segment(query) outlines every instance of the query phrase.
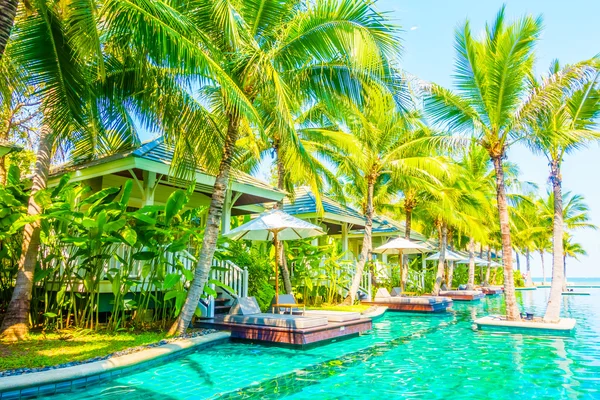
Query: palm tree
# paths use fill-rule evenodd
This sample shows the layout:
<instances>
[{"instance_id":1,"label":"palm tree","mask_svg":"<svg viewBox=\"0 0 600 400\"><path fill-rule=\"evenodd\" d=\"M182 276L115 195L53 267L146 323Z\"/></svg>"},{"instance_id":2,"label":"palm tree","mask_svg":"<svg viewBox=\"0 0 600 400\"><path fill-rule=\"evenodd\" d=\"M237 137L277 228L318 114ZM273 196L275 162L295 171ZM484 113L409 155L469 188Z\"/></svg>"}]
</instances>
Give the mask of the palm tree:
<instances>
[{"instance_id":1,"label":"palm tree","mask_svg":"<svg viewBox=\"0 0 600 400\"><path fill-rule=\"evenodd\" d=\"M173 88L164 77L170 75L172 84L186 75L207 76L222 79L223 74L212 60L208 51L200 46L202 36L184 16L174 17L175 12L162 1L155 1L142 9L128 0L115 0L99 3L87 1L63 3L37 0L30 3L31 7L26 17L19 19L7 48L3 62L10 56L10 62L24 71L25 86L33 86L43 112L41 119L42 125L28 209L30 223L24 227L23 249L14 292L2 326L3 336L12 339L23 338L28 330L28 316L34 270L37 259L40 223L36 217L41 211L35 200L35 193L45 188L51 159L57 146L61 145L69 147L73 156L87 153L89 149L101 149L100 154L132 145L137 140L131 115L135 114L146 127L187 127L162 108L168 97L164 92ZM189 107L174 107L180 117ZM100 22L104 30L102 35L98 34ZM232 95L232 101L244 102ZM225 82L224 86L231 88L231 84Z\"/></svg>"},{"instance_id":2,"label":"palm tree","mask_svg":"<svg viewBox=\"0 0 600 400\"><path fill-rule=\"evenodd\" d=\"M573 237L566 231L563 236L563 247L564 251L563 260L563 266L565 277L566 277L567 257L573 258L577 260L579 255L586 256L587 253L581 244L573 242ZM563 287L563 291L566 291L566 278L565 279L565 286Z\"/></svg>"},{"instance_id":3,"label":"palm tree","mask_svg":"<svg viewBox=\"0 0 600 400\"><path fill-rule=\"evenodd\" d=\"M394 98L386 92L374 88L366 93L363 107L340 98L335 109L328 109L330 120L338 127L338 131L320 129L312 131L313 145L317 153L335 165L338 175L342 177L364 196L360 202L364 204L365 216L365 228L362 249L346 302L353 303L361 281L364 268L372 249L372 228L374 212L374 199L376 194L385 198L386 189L394 186L393 182L406 175L436 182L447 172L446 158L436 154L438 147L447 141L447 137L425 134L419 115L402 109Z\"/></svg>"},{"instance_id":4,"label":"palm tree","mask_svg":"<svg viewBox=\"0 0 600 400\"><path fill-rule=\"evenodd\" d=\"M484 36L479 39L473 37L469 21L457 30L455 40L457 53L455 78L458 94L434 84L428 88L429 95L426 100L427 109L435 122L445 125L454 131L470 132L487 152L493 164L495 173L497 204L502 243L507 320L516 320L520 318L514 289L512 251L509 216L503 164L507 149L516 138L523 121L530 120L547 98L553 93L554 84L529 96L527 83L534 61L534 47L541 34L542 19L525 16L512 23L505 22L505 10L503 6L492 25L487 25Z\"/></svg>"},{"instance_id":5,"label":"palm tree","mask_svg":"<svg viewBox=\"0 0 600 400\"><path fill-rule=\"evenodd\" d=\"M470 230L468 247L469 255L469 266L467 288L471 291L474 287L475 281L475 245L477 240L481 243L486 242L489 235L489 229L493 229L489 226L487 216L494 214L495 203L494 194L494 172L487 152L483 149L473 140L459 161L464 175L462 178L467 188L471 191L472 195L477 197L477 203L481 206L474 210L476 223L482 225L482 230L483 236L475 237L476 231Z\"/></svg>"},{"instance_id":6,"label":"palm tree","mask_svg":"<svg viewBox=\"0 0 600 400\"><path fill-rule=\"evenodd\" d=\"M546 157L550 166L550 173L549 178L552 185L553 211L553 254L552 285L544 320L549 321L558 321L560 314L560 304L563 290L565 285L563 250L563 210L562 177L561 171L564 155L580 148L591 141L599 138L600 132L596 131L596 121L600 114L600 91L596 85L600 76L600 70L593 71L580 79L578 87L572 88L567 86L560 97L554 101L547 104L546 108L529 124L531 134L527 138L527 142L534 152L541 153ZM549 77L545 80L555 80L559 77L564 76L571 67L561 69L558 62L554 62L551 67ZM593 59L583 63L593 65L597 60ZM536 82L532 81L534 89L540 85Z\"/></svg>"},{"instance_id":7,"label":"palm tree","mask_svg":"<svg viewBox=\"0 0 600 400\"><path fill-rule=\"evenodd\" d=\"M19 0L8 0L0 4L0 60L2 59L6 46L8 42L17 12Z\"/></svg>"},{"instance_id":8,"label":"palm tree","mask_svg":"<svg viewBox=\"0 0 600 400\"><path fill-rule=\"evenodd\" d=\"M231 107L226 101L223 115L227 128L224 134L223 150L211 199L202 247L194 278L180 316L169 332L184 332L191 320L208 278L220 228L220 219L236 143L242 126L251 126L265 130L258 110L261 104L270 104L269 114L276 127L287 136L295 129L293 116L298 104L304 104L304 99L320 100L334 89L356 98L360 95L359 76L367 81L380 80L388 73L387 59L395 57L398 46L395 29L367 3L344 0L330 1L320 0L307 5L292 1L271 2L261 1L232 2L227 4L208 2L199 8L196 19L224 55L223 64L232 81L236 82L244 96L253 102L253 110ZM187 142L194 142L194 132L188 132ZM202 144L198 143L196 150L202 153Z\"/></svg>"},{"instance_id":9,"label":"palm tree","mask_svg":"<svg viewBox=\"0 0 600 400\"><path fill-rule=\"evenodd\" d=\"M566 192L563 196L561 203L565 205L562 210L563 236L570 235L570 231L581 229L591 229L595 230L599 228L590 222L589 208L583 196ZM540 202L540 218L544 220L545 226L554 227L554 192L549 192L547 197ZM564 279L562 288L566 290L566 269L563 268Z\"/></svg>"}]
</instances>

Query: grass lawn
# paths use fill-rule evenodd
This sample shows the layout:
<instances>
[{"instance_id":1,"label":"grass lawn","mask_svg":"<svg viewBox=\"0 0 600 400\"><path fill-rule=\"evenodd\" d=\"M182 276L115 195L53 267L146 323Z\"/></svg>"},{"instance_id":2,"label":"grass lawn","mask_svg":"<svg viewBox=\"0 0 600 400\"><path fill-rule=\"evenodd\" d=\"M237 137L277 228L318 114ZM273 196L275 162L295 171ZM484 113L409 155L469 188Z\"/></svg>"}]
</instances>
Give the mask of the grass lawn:
<instances>
[{"instance_id":1,"label":"grass lawn","mask_svg":"<svg viewBox=\"0 0 600 400\"><path fill-rule=\"evenodd\" d=\"M0 341L0 371L21 368L34 368L51 366L76 361L81 361L100 356L105 356L112 353L129 348L146 345L157 342L165 337L167 333L155 332L131 333L109 333L75 330L70 330L57 333L31 333L28 340L17 342L10 342Z\"/></svg>"},{"instance_id":2,"label":"grass lawn","mask_svg":"<svg viewBox=\"0 0 600 400\"><path fill-rule=\"evenodd\" d=\"M319 307L307 307L307 309L318 310L340 311L357 312L361 312L365 311L372 306L366 305L337 305L327 304L323 304Z\"/></svg>"}]
</instances>

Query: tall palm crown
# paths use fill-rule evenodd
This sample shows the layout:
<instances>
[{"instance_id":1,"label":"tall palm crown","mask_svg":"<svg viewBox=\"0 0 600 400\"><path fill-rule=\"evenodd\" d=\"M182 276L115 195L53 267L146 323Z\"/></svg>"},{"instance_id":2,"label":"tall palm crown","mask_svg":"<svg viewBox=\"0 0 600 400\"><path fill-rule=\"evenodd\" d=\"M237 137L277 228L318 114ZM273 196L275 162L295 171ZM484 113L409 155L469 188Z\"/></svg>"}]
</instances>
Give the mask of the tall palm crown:
<instances>
[{"instance_id":1,"label":"tall palm crown","mask_svg":"<svg viewBox=\"0 0 600 400\"><path fill-rule=\"evenodd\" d=\"M222 54L221 65L252 105L252 109L241 109L223 96L223 109L219 112L224 128L222 155L218 160L218 170L207 218L207 227L194 279L181 315L171 331L183 332L189 324L206 281L216 246L224 197L230 170L241 128L246 127L269 133L271 142L280 156L283 149L283 164L289 166L297 160L310 164L296 133L295 119L301 108L323 100L336 92L360 102L364 83L371 85L385 81L390 74L389 60L394 58L398 50L397 29L389 24L385 18L374 10L371 3L353 0L281 1L206 1L200 1L195 21L212 41L214 47ZM203 143L197 140L197 132L179 132L178 141L186 142L191 154L202 154L205 150Z\"/></svg>"},{"instance_id":2,"label":"tall palm crown","mask_svg":"<svg viewBox=\"0 0 600 400\"><path fill-rule=\"evenodd\" d=\"M551 291L545 316L546 320L556 321L559 317L562 292L565 288L563 247L563 221L564 215L562 189L562 176L561 171L564 155L584 146L591 141L600 138L597 121L600 116L600 91L597 83L600 77L600 71L597 57L578 64L589 67L589 71L583 74L570 85L565 87L554 101L548 102L545 106L528 125L527 143L534 152L541 153L547 158L550 169L549 177L552 186L553 256L553 277ZM561 69L556 60L551 67L548 75L543 81L557 81L569 73L570 66ZM540 85L534 78L531 83L535 91Z\"/></svg>"},{"instance_id":3,"label":"tall palm crown","mask_svg":"<svg viewBox=\"0 0 600 400\"><path fill-rule=\"evenodd\" d=\"M470 132L487 152L494 164L501 233L502 234L505 289L507 304L507 316L510 320L519 318L514 289L512 266L512 249L510 241L510 230L502 163L507 148L516 137L517 130L543 100L542 96L527 96L527 79L530 75L534 61L534 47L540 35L542 22L540 17L536 18L526 16L512 23L506 23L504 6L497 15L493 25L486 25L485 34L479 39L474 38L468 21L456 31L455 46L457 56L455 66L456 93L434 84L428 88L429 94L426 100L426 106L433 120L454 130Z\"/></svg>"},{"instance_id":4,"label":"tall palm crown","mask_svg":"<svg viewBox=\"0 0 600 400\"><path fill-rule=\"evenodd\" d=\"M348 299L353 301L361 279L364 267L372 248L371 233L375 194L385 198L384 190L396 187L395 182L405 176L411 176L426 180L438 182L440 177L446 174L448 169L445 157L437 155L437 151L448 137L432 135L422 124L419 115L401 108L394 97L374 88L367 93L363 108L346 99L340 99L336 109L329 109L329 119L339 130L318 129L312 130L312 145L315 151L335 165L338 174L353 185L358 193L362 193L366 219L363 245Z\"/></svg>"}]
</instances>

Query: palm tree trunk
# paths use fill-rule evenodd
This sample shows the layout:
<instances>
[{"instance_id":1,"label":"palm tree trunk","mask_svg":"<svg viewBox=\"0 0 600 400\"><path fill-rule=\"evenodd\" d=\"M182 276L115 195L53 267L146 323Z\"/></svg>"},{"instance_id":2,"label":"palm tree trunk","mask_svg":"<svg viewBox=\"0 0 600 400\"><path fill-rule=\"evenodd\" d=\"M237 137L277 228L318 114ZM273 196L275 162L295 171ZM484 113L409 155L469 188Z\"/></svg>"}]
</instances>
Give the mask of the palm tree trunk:
<instances>
[{"instance_id":1,"label":"palm tree trunk","mask_svg":"<svg viewBox=\"0 0 600 400\"><path fill-rule=\"evenodd\" d=\"M490 285L491 264L491 250L490 246L488 246L487 255L488 266L486 270L484 283L483 286L486 287Z\"/></svg>"},{"instance_id":2,"label":"palm tree trunk","mask_svg":"<svg viewBox=\"0 0 600 400\"><path fill-rule=\"evenodd\" d=\"M516 257L517 271L521 272L519 271L521 271L520 264L520 256L518 252L516 250L515 252Z\"/></svg>"},{"instance_id":3,"label":"palm tree trunk","mask_svg":"<svg viewBox=\"0 0 600 400\"><path fill-rule=\"evenodd\" d=\"M447 231L446 226L443 221L438 227L439 243L439 252L438 267L436 277L436 279L433 290L433 295L439 295L440 288L442 284L444 272L445 257L447 242Z\"/></svg>"},{"instance_id":4,"label":"palm tree trunk","mask_svg":"<svg viewBox=\"0 0 600 400\"><path fill-rule=\"evenodd\" d=\"M33 286L33 279L40 246L40 234L41 224L40 220L36 220L24 226L24 234L21 253L15 286L4 320L0 329L3 337L9 340L20 340L25 338L29 329L28 319ZM34 194L46 188L53 144L52 135L48 128L44 125L41 130L31 190L28 202L28 216L38 216L42 211L35 201Z\"/></svg>"},{"instance_id":5,"label":"palm tree trunk","mask_svg":"<svg viewBox=\"0 0 600 400\"><path fill-rule=\"evenodd\" d=\"M0 6L0 60L1 60L5 49L9 39L11 31L13 26L18 6L18 0L3 0Z\"/></svg>"},{"instance_id":6,"label":"palm tree trunk","mask_svg":"<svg viewBox=\"0 0 600 400\"><path fill-rule=\"evenodd\" d=\"M362 250L356 265L356 271L347 297L344 302L346 304L353 304L355 300L362 278L363 270L371 252L372 242L372 231L373 207L374 184L376 180L376 176L369 176L367 184L367 197L366 218Z\"/></svg>"},{"instance_id":7,"label":"palm tree trunk","mask_svg":"<svg viewBox=\"0 0 600 400\"><path fill-rule=\"evenodd\" d=\"M223 157L220 163L219 170L215 181L211 198L201 252L187 296L186 300L179 316L169 331L169 335L178 334L183 334L190 323L195 312L209 276L220 230L222 213L232 164L234 157L235 146L239 133L240 116L230 114L224 146Z\"/></svg>"},{"instance_id":8,"label":"palm tree trunk","mask_svg":"<svg viewBox=\"0 0 600 400\"><path fill-rule=\"evenodd\" d=\"M563 288L563 292L567 291L567 279L566 275L567 265L566 260L567 258L565 253L563 257L564 273L564 279Z\"/></svg>"},{"instance_id":9,"label":"palm tree trunk","mask_svg":"<svg viewBox=\"0 0 600 400\"><path fill-rule=\"evenodd\" d=\"M551 174L550 179L552 183L554 199L553 243L553 259L552 278L550 294L544 320L548 322L557 322L560 318L560 307L564 282L564 262L563 257L564 253L563 244L563 214L561 178L559 161L554 160L551 164Z\"/></svg>"},{"instance_id":10,"label":"palm tree trunk","mask_svg":"<svg viewBox=\"0 0 600 400\"><path fill-rule=\"evenodd\" d=\"M475 240L472 238L470 238L469 245L469 268L468 275L467 290L473 290L474 288L475 274Z\"/></svg>"},{"instance_id":11,"label":"palm tree trunk","mask_svg":"<svg viewBox=\"0 0 600 400\"><path fill-rule=\"evenodd\" d=\"M408 273L408 255L401 255L401 262L402 280L401 284L403 292L405 290L407 281ZM405 216L406 219L405 224L405 239L410 240L411 227L412 223L412 207L406 207Z\"/></svg>"},{"instance_id":12,"label":"palm tree trunk","mask_svg":"<svg viewBox=\"0 0 600 400\"><path fill-rule=\"evenodd\" d=\"M520 315L517 305L514 281L512 259L512 250L510 232L510 226L507 199L505 189L504 173L503 168L502 155L492 157L496 176L497 203L499 214L500 226L502 245L504 273L504 286L506 306L506 316L508 320L520 320Z\"/></svg>"},{"instance_id":13,"label":"palm tree trunk","mask_svg":"<svg viewBox=\"0 0 600 400\"><path fill-rule=\"evenodd\" d=\"M526 248L526 254L525 252L526 262L527 278L526 282L526 286L530 287L533 286L533 283L531 275L531 256L529 248Z\"/></svg>"},{"instance_id":14,"label":"palm tree trunk","mask_svg":"<svg viewBox=\"0 0 600 400\"><path fill-rule=\"evenodd\" d=\"M546 282L545 264L544 256L544 252L541 250L539 251L541 260L541 264L543 279L543 283L545 286Z\"/></svg>"},{"instance_id":15,"label":"palm tree trunk","mask_svg":"<svg viewBox=\"0 0 600 400\"><path fill-rule=\"evenodd\" d=\"M278 189L284 190L285 182L285 166L280 153L281 151L280 146L277 141L274 146L275 151L277 159L278 185ZM284 285L284 289L287 294L292 294L292 288L291 279L287 263L281 262L279 267L283 280ZM279 246L280 252L280 261L285 259L284 249L284 245ZM283 199L277 203L277 209L283 210L284 199Z\"/></svg>"}]
</instances>

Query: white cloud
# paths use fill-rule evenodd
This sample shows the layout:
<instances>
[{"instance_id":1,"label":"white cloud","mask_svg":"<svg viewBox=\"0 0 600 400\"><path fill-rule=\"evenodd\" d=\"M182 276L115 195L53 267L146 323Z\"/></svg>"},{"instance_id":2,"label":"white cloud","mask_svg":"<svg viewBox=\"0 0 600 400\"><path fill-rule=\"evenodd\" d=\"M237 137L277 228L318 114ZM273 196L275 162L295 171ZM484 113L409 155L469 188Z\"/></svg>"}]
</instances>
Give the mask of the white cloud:
<instances>
[{"instance_id":1,"label":"white cloud","mask_svg":"<svg viewBox=\"0 0 600 400\"><path fill-rule=\"evenodd\" d=\"M412 31L414 31L418 29L420 27L418 26L413 26L409 29Z\"/></svg>"}]
</instances>

